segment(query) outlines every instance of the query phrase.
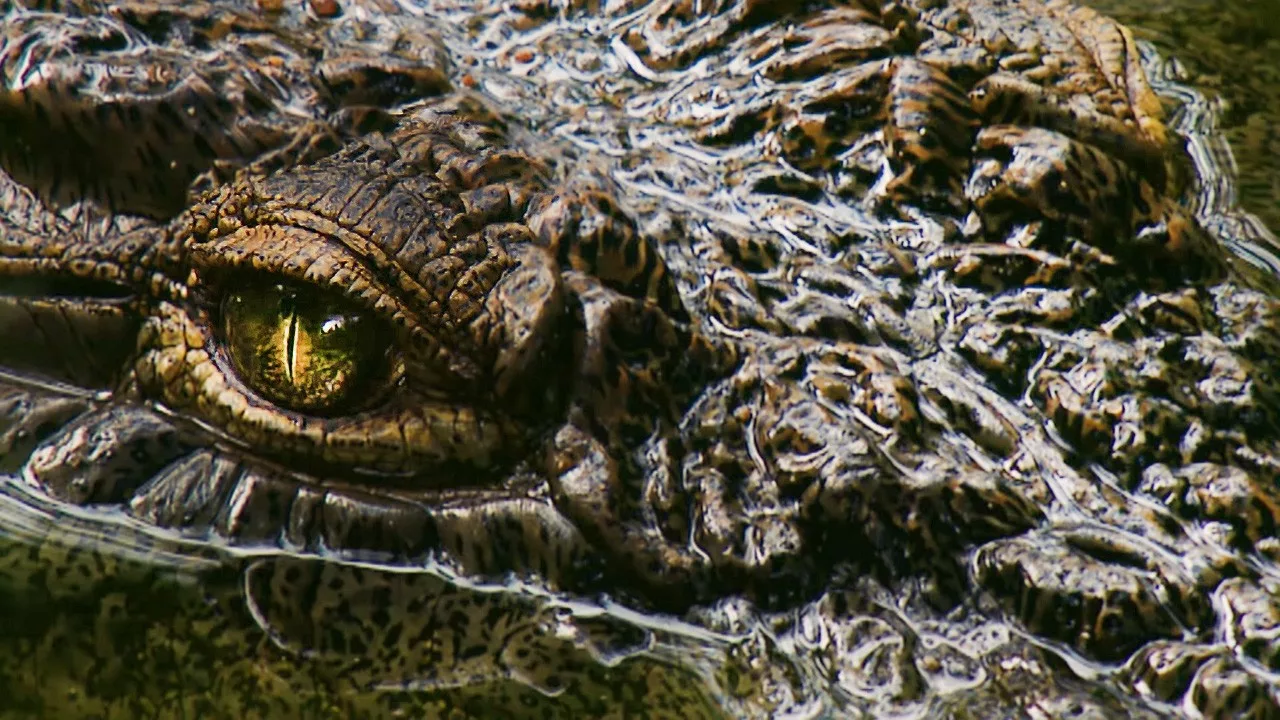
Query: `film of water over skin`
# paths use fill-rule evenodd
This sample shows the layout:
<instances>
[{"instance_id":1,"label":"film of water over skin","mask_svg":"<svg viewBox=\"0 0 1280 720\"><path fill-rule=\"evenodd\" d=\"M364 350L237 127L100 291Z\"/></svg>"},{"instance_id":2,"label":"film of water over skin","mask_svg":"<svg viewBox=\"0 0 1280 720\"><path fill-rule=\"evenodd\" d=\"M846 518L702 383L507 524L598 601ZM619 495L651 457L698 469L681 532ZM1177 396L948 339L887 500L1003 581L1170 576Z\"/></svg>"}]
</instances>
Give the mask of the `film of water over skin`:
<instances>
[{"instance_id":1,"label":"film of water over skin","mask_svg":"<svg viewBox=\"0 0 1280 720\"><path fill-rule=\"evenodd\" d=\"M688 718L768 714L778 707L801 716L991 717L990 712L1051 717L1179 716L1179 707L1134 694L1131 667L1088 659L1065 645L1020 636L1014 623L973 624L956 636L920 626L870 579L844 578L861 603L845 637L829 637L815 606L770 616L732 598L691 618L644 617L598 598L578 603L530 589L471 584L434 569L394 571L355 563L327 564L316 557L231 548L153 529L116 510L54 503L11 474L0 489L0 718L281 717L649 717L660 708ZM1196 172L1185 199L1199 219L1241 256L1280 274L1274 235L1280 222L1280 15L1270 2L1188 0L1094 0L1088 3L1134 27L1152 84L1171 112L1169 126L1187 137ZM702 199L685 185L709 186L718 148L680 144L645 124L646 104L660 100L654 89L699 82L701 63L657 71L646 68L624 43L611 41L611 20L530 20L514 2L422 1L455 57L451 80L460 86L472 83L526 122L530 130L605 156L626 158L618 175L624 190L677 205ZM430 678L431 642L425 639L421 656L397 662L368 647L350 647L348 629L384 625L387 613L412 613L425 596L441 603L493 602L552 642L565 641L564 670L575 674L568 692L548 671L513 660L479 683L466 666ZM1028 673L1052 671L1059 696L1029 709L1016 702L1020 656L983 657L983 650L1005 644L1040 660ZM281 588L343 586L377 590L352 593L345 602L326 607L286 596ZM741 203L728 185L707 211L732 226L766 210ZM609 86L612 106L584 106L573 83ZM800 247L809 241L795 223L779 220L778 229ZM682 165L648 166L648 156L685 153ZM828 203L821 210L828 222L855 221ZM555 80L556 93L529 92L542 78ZM1263 659L1252 676L1277 679ZM689 178L668 175L670 166L686 168ZM532 46L561 53L544 58ZM312 2L319 14L333 3Z\"/></svg>"}]
</instances>

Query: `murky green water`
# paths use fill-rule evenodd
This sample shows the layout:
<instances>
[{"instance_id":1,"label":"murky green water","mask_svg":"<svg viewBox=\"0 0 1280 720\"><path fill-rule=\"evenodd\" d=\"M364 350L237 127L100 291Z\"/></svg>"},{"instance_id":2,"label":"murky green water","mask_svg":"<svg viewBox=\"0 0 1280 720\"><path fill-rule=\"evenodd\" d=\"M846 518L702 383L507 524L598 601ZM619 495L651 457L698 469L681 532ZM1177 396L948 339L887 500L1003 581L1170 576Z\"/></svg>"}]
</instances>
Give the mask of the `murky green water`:
<instances>
[{"instance_id":1,"label":"murky green water","mask_svg":"<svg viewBox=\"0 0 1280 720\"><path fill-rule=\"evenodd\" d=\"M562 697L529 676L502 678L483 657L466 685L467 676L428 682L413 669L431 664L432 642L422 642L422 657L397 657L398 668L375 662L376 646L351 653L325 642L326 632L380 623L397 598L452 597L463 603L482 601L493 593L467 587L449 587L439 574L416 572L400 574L327 564L313 558L238 554L142 527L108 511L66 509L31 494L14 482L0 480L0 510L7 519L0 540L0 709L2 718L284 718L427 717L602 717L619 712L648 714L655 693L672 699L690 718L715 716L719 712L696 668L714 672L717 664L699 662L700 653L711 659L725 647L706 632L682 637L681 628L657 626L626 641L644 643L648 659L634 658L630 647L599 645L599 654L574 660L558 652L534 673L560 671L572 681ZM371 574L380 592L374 596L353 592L342 606L327 613L310 602L272 596L271 580L284 574L312 573L326 582L367 583ZM576 609L502 594L523 607L503 615L503 623L518 615L543 624L588 623L603 641L609 635L600 617L582 618ZM450 620L437 604L426 607L443 624Z\"/></svg>"},{"instance_id":2,"label":"murky green water","mask_svg":"<svg viewBox=\"0 0 1280 720\"><path fill-rule=\"evenodd\" d=\"M245 568L259 560L180 542L122 524L103 537L94 518L24 499L13 485L0 492L0 511L7 519L0 540L0 655L23 661L4 664L0 683L0 718L280 717L431 716L441 712L440 698L448 697L455 713L510 717L517 707L531 717L643 717L655 687L686 699L687 717L715 714L727 694L752 692L752 668L729 663L691 662L694 672L673 666L715 643L696 643L673 628L668 637L656 628L657 659L630 659L612 667L599 666L582 676L593 688L573 693L576 702L594 697L593 704L571 706L516 681L502 680L461 690L438 689L426 692L368 691L358 667L291 650L288 643L263 631L261 620L246 604ZM1169 70L1207 96L1224 100L1217 116L1240 170L1233 193L1273 231L1280 225L1280 35L1280 13L1274 3L1179 0L1159 3L1095 0L1089 4L1122 17L1165 54L1181 62ZM102 646L116 649L115 657L88 667L78 659L101 656ZM954 703L948 711L959 717L970 713ZM375 612L373 605L351 608L353 613ZM24 518L25 525L10 524L9 518ZM5 503L22 505L11 512Z\"/></svg>"}]
</instances>

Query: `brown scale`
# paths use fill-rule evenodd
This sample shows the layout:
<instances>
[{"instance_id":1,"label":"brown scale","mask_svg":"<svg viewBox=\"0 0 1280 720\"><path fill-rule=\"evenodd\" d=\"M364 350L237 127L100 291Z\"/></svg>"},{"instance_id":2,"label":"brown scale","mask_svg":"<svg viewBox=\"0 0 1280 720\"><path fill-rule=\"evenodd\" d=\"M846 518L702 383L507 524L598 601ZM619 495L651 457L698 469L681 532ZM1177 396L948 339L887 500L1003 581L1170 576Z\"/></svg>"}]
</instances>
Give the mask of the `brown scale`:
<instances>
[{"instance_id":1,"label":"brown scale","mask_svg":"<svg viewBox=\"0 0 1280 720\"><path fill-rule=\"evenodd\" d=\"M1036 333L1025 327L1009 326L988 322L978 322L968 326L957 344L958 351L978 368L996 382L1022 390L1027 380L1029 370L1045 352L1044 343Z\"/></svg>"},{"instance_id":2,"label":"brown scale","mask_svg":"<svg viewBox=\"0 0 1280 720\"><path fill-rule=\"evenodd\" d=\"M1136 311L1145 326L1154 330L1183 335L1195 335L1205 330L1208 320L1203 303L1205 302L1202 291L1196 288L1186 288L1180 291L1153 295L1142 294L1135 300Z\"/></svg>"},{"instance_id":3,"label":"brown scale","mask_svg":"<svg viewBox=\"0 0 1280 720\"><path fill-rule=\"evenodd\" d=\"M815 599L884 588L885 614L911 626L892 658L908 680L901 701L933 703L929 627L945 613L946 633L1008 622L1115 663L1152 638L1240 639L1267 659L1269 608L1253 587L1217 599L1248 619L1207 628L1204 599L1231 574L1245 579L1276 556L1274 462L1275 317L1269 295L1165 271L1209 265L1211 238L1169 202L1158 116L1124 30L1058 2L969 0L841 4L679 1L516 5L543 14L535 57L580 50L583 14L603 6L603 26L659 72L697 59L698 73L552 80L581 91L605 131L636 129L672 147L703 137L731 171L681 178L688 202L755 200L746 193L790 195L788 204L734 204L745 225L800 218L812 210L900 212L892 225L846 232L820 220L793 230L818 251L763 230L679 235L684 207L633 191L615 202L609 172L661 167L667 153L621 133L545 165L508 145L499 123L441 122L463 103L433 102L394 133L371 111L350 136L327 103L375 102L398 114L397 80L423 94L431 64L410 62L390 81L342 52L306 64L301 89L319 75L334 95L313 100L310 125L242 169L220 156L203 183L226 182L180 222L113 241L75 237L77 222L43 225L22 204L0 229L0 265L13 275L107 280L141 297L142 331L121 331L127 381L112 398L134 424L40 405L0 435L5 446L52 417L67 430L40 442L33 460L0 458L65 500L127 502L135 518L234 539L302 548L438 552L444 566L467 575L510 572L572 594L578 552L588 557L590 591L679 612L744 594L765 621L804 617ZM386 322L396 333L390 386L318 418L256 399L219 354L218 297L250 278L310 285ZM1040 646L963 658L990 681L940 700L945 709L977 701L1060 714L1095 686L1059 673ZM129 427L150 441L158 405L206 446L138 489L99 480L131 462L116 444L66 440ZM1161 675L1211 714L1260 707L1258 674L1227 649ZM509 86L515 138L578 115L580 98L546 103L533 73ZM195 3L188 13L214 56L232 44L261 64L272 58L269 32L251 44L225 14ZM347 624L326 651L358 663L371 636ZM694 292L693 318L734 346L689 331L669 271ZM673 215L671 244L658 246L629 215ZM505 666L556 692L538 655ZM831 632L860 628L858 598L832 612ZM463 71L481 89L502 69L501 53ZM350 584L312 603L341 621ZM245 120L272 116L258 97L235 98ZM343 0L341 19L306 21L337 32L363 5ZM521 23L484 28L488 5L461 32L522 31ZM188 51L155 14L156 46ZM425 614L407 608L378 628L413 627ZM943 608L919 609L941 582L953 593ZM1167 554L1199 574L1192 585L1160 561ZM144 168L168 157L154 145L130 162ZM279 7L279 28L296 30L295 6ZM116 453L92 470L84 459L103 447ZM108 249L60 259L71 243ZM434 645L400 639L391 656ZM40 297L45 318L64 308Z\"/></svg>"},{"instance_id":4,"label":"brown scale","mask_svg":"<svg viewBox=\"0 0 1280 720\"><path fill-rule=\"evenodd\" d=\"M1131 682L1139 687L1140 691L1162 702L1175 703L1187 692L1197 671L1207 662L1221 653L1221 651L1192 643L1173 641L1157 641L1148 644L1136 653L1125 667Z\"/></svg>"},{"instance_id":5,"label":"brown scale","mask_svg":"<svg viewBox=\"0 0 1280 720\"><path fill-rule=\"evenodd\" d=\"M980 549L975 560L978 582L999 597L1032 633L1070 644L1090 656L1106 661L1122 660L1140 645L1155 638L1180 638L1179 620L1157 599L1155 583L1148 572L1117 563L1106 563L1058 538L1046 535L1037 543L1027 536L993 542Z\"/></svg>"},{"instance_id":6,"label":"brown scale","mask_svg":"<svg viewBox=\"0 0 1280 720\"><path fill-rule=\"evenodd\" d=\"M568 424L547 441L545 470L556 505L591 540L622 561L630 576L617 581L656 592L661 607L684 607L705 585L706 568L699 555L670 542L669 522L681 522L688 512L683 489L669 488L670 519L648 515L639 523L634 522L642 479L625 450L676 418L675 402L687 383L699 384L701 368L714 368L721 360L703 341L678 327L654 305L586 281L585 275L569 272L565 280L582 302L587 334L577 353L581 367L572 391L581 399L592 432ZM657 425L635 421L639 418L656 418Z\"/></svg>"},{"instance_id":7,"label":"brown scale","mask_svg":"<svg viewBox=\"0 0 1280 720\"><path fill-rule=\"evenodd\" d=\"M788 31L752 49L747 59L759 64L760 72L769 79L780 82L802 79L829 72L833 69L899 52L910 52L914 47L913 27L905 20L893 28L882 26L880 13L861 8L839 7L823 11L801 24L789 27Z\"/></svg>"},{"instance_id":8,"label":"brown scale","mask_svg":"<svg viewBox=\"0 0 1280 720\"><path fill-rule=\"evenodd\" d=\"M811 171L819 168L830 171L836 167L836 158L875 125L884 126L884 154L894 173L886 189L891 198L951 202L960 197L963 180L968 171L968 150L978 122L962 90L942 71L929 64L910 58L897 57L859 66L853 72L836 75L836 82L824 81L802 91L804 114L791 116L777 131L785 157L799 167Z\"/></svg>"},{"instance_id":9,"label":"brown scale","mask_svg":"<svg viewBox=\"0 0 1280 720\"><path fill-rule=\"evenodd\" d=\"M1234 541L1244 547L1257 547L1269 538L1280 538L1280 496L1274 487L1243 470L1214 463L1203 462L1190 464L1175 470L1161 463L1145 470L1136 488L1151 495L1185 517L1228 523L1236 530Z\"/></svg>"},{"instance_id":10,"label":"brown scale","mask_svg":"<svg viewBox=\"0 0 1280 720\"><path fill-rule=\"evenodd\" d=\"M683 312L660 258L603 191L579 192L572 187L531 209L529 199L542 192L543 166L525 155L500 146L470 147L488 132L465 124L410 123L397 132L354 143L330 157L262 177L251 175L213 192L173 225L184 251L178 258L127 235L112 243L74 244L86 257L55 252L58 238L43 237L5 251L4 272L16 276L51 270L133 286L136 277L120 276L121 248L134 248L137 264L169 277L142 332L136 370L139 384L172 406L197 413L272 456L315 456L338 467L372 465L380 471L461 463L481 468L503 464L527 446L520 420L566 391L562 380L529 384L528 376L567 360L566 297L553 251L563 254L567 267L598 273L603 282L639 293L655 305ZM388 321L400 348L392 375L419 389L415 394L375 392L362 403L390 402L384 414L316 417L271 407L223 369L216 330L208 326L216 310L200 305L254 277L287 280L327 290ZM652 383L662 374L637 370ZM196 307L188 307L188 291L195 291Z\"/></svg>"},{"instance_id":11,"label":"brown scale","mask_svg":"<svg viewBox=\"0 0 1280 720\"><path fill-rule=\"evenodd\" d=\"M910 59L897 59L885 71L891 74L887 92L885 136L886 154L895 173L887 188L890 195L895 197L952 198L959 197L968 165L967 153L978 125L977 118L961 90L941 71L925 63Z\"/></svg>"},{"instance_id":12,"label":"brown scale","mask_svg":"<svg viewBox=\"0 0 1280 720\"><path fill-rule=\"evenodd\" d=\"M659 0L645 10L643 24L626 32L625 41L650 67L656 70L668 70L686 65L725 46L740 32L756 27L765 22L794 15L801 8L786 0L717 0L713 2L691 2L687 0ZM868 0L854 0L831 12L848 14L859 20L874 17L877 9Z\"/></svg>"},{"instance_id":13,"label":"brown scale","mask_svg":"<svg viewBox=\"0 0 1280 720\"><path fill-rule=\"evenodd\" d=\"M1256 718L1260 720L1280 717L1280 704L1272 694L1273 682L1252 672L1237 659L1229 656L1218 656L1207 661L1194 675L1189 693L1190 704L1204 717Z\"/></svg>"},{"instance_id":14,"label":"brown scale","mask_svg":"<svg viewBox=\"0 0 1280 720\"><path fill-rule=\"evenodd\" d=\"M361 106L373 102L385 105L439 94L449 87L442 69L446 60L436 37L399 33L395 51L379 56L360 46L333 47L328 25L304 29L295 17L300 8L268 20L239 9L214 8L203 3L161 8L147 3L123 3L114 15L78 18L16 14L0 34L0 57L24 56L44 69L37 77L12 77L13 64L0 68L0 116L12 130L0 139L0 165L54 203L65 204L88 197L115 211L138 213L159 219L171 217L188 204L191 185L207 170L223 181L238 169L289 143L310 122L330 123L345 134L359 134L383 115ZM197 67L155 38L156 44L138 44L139 29L187 27L211 48ZM291 27L290 44L273 35L282 24ZM322 53L329 59L314 69L312 57ZM50 32L49 22L60 22L62 32ZM391 28L379 25L376 34Z\"/></svg>"},{"instance_id":15,"label":"brown scale","mask_svg":"<svg viewBox=\"0 0 1280 720\"><path fill-rule=\"evenodd\" d=\"M1143 179L1162 192L1168 192L1167 146L1145 136L1133 126L1112 116L1081 111L1038 85L1013 75L995 75L982 80L970 93L974 109L985 123L1035 126L1061 133L1081 142L1091 145L1127 163L1142 175Z\"/></svg>"},{"instance_id":16,"label":"brown scale","mask_svg":"<svg viewBox=\"0 0 1280 720\"><path fill-rule=\"evenodd\" d=\"M960 246L944 246L930 256L929 265L934 268L949 268L959 284L966 287L977 287L996 292L1019 287L1041 287L1062 288L1084 283L1079 268L1061 257L1039 250L1001 244L973 243Z\"/></svg>"},{"instance_id":17,"label":"brown scale","mask_svg":"<svg viewBox=\"0 0 1280 720\"><path fill-rule=\"evenodd\" d=\"M1180 446L1189 426L1183 410L1177 403L1141 392L1117 372L1098 359L1078 363L1064 372L1051 366L1039 374L1032 392L1061 433L1070 440L1088 457L1105 458L1118 473L1135 474L1154 461L1182 461Z\"/></svg>"},{"instance_id":18,"label":"brown scale","mask_svg":"<svg viewBox=\"0 0 1280 720\"><path fill-rule=\"evenodd\" d=\"M1096 75L1109 84L1117 97L1121 115L1133 118L1140 134L1155 147L1169 146L1168 130L1161 121L1162 111L1160 100L1147 82L1140 64L1140 54L1131 30L1087 7L1074 7L1061 2L1050 9L1052 15L1063 20L1075 39L1088 52L1098 67L1108 70Z\"/></svg>"},{"instance_id":19,"label":"brown scale","mask_svg":"<svg viewBox=\"0 0 1280 720\"><path fill-rule=\"evenodd\" d=\"M636 229L634 222L618 206L615 200L604 192L588 190L564 194L543 194L529 209L530 227L540 243L568 267L590 272L620 291L646 298L677 318L685 317L676 289L659 254Z\"/></svg>"},{"instance_id":20,"label":"brown scale","mask_svg":"<svg viewBox=\"0 0 1280 720\"><path fill-rule=\"evenodd\" d=\"M1157 209L1148 204L1139 204L1139 181L1127 168L1095 149L1044 129L998 125L982 129L977 135L975 171L969 182L967 193L984 222L986 231L999 238L1022 218L1041 218L1048 222L1066 222L1105 252L1112 250L1110 237L1132 237L1140 217L1148 216Z\"/></svg>"},{"instance_id":21,"label":"brown scale","mask_svg":"<svg viewBox=\"0 0 1280 720\"><path fill-rule=\"evenodd\" d=\"M1098 292L1092 288L1047 289L1029 288L1018 292L1003 294L993 299L987 306L986 314L992 321L1010 324L1020 324L1038 327L1068 329L1089 323L1098 314L1096 309L1103 301Z\"/></svg>"}]
</instances>

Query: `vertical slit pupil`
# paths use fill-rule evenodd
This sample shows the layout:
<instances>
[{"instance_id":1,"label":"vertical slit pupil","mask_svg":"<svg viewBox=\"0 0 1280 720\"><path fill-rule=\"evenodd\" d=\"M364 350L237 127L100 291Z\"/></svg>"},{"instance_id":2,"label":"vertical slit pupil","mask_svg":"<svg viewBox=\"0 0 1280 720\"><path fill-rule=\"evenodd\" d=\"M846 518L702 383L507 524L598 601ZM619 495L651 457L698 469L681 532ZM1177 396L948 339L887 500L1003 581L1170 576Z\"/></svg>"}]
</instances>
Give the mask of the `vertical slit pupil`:
<instances>
[{"instance_id":1,"label":"vertical slit pupil","mask_svg":"<svg viewBox=\"0 0 1280 720\"><path fill-rule=\"evenodd\" d=\"M297 383L298 341L298 328L299 322L297 297L296 293L283 286L277 286L276 290L281 293L279 304L279 310L282 317L287 318L288 327L284 347L285 356L284 369L289 383Z\"/></svg>"},{"instance_id":2,"label":"vertical slit pupil","mask_svg":"<svg viewBox=\"0 0 1280 720\"><path fill-rule=\"evenodd\" d=\"M290 382L296 382L298 367L297 369L298 355L298 329L299 319L296 312L293 312L288 315L288 328L286 342L286 370Z\"/></svg>"},{"instance_id":3,"label":"vertical slit pupil","mask_svg":"<svg viewBox=\"0 0 1280 720\"><path fill-rule=\"evenodd\" d=\"M339 298L327 297L308 288L296 288L283 283L252 284L229 292L222 302L223 332L230 358L242 380L262 398L292 410L322 414L336 412L361 389L369 389L369 383L386 378L384 362L391 340L374 318Z\"/></svg>"}]
</instances>

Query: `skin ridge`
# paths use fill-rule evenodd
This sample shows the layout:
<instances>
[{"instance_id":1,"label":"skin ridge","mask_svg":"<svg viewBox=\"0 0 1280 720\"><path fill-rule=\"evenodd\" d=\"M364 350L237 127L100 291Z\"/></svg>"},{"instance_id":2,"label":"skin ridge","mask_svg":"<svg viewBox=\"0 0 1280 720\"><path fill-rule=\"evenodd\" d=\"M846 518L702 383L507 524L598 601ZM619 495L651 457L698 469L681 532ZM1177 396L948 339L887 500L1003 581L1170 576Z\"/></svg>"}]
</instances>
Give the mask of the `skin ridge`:
<instances>
[{"instance_id":1,"label":"skin ridge","mask_svg":"<svg viewBox=\"0 0 1280 720\"><path fill-rule=\"evenodd\" d=\"M0 110L26 123L0 141L0 321L32 330L33 348L0 350L0 397L11 403L0 456L42 495L62 503L115 505L142 522L265 553L236 601L283 654L335 667L358 662L367 683L421 680L448 709L455 689L501 680L582 709L609 653L593 643L591 613L575 606L558 626L542 605L604 597L632 612L737 634L733 652L707 651L637 695L665 711L765 717L820 703L875 715L968 703L998 715L1072 706L1118 716L1184 703L1209 717L1232 707L1267 717L1278 701L1264 671L1273 661L1277 496L1276 282L1229 253L1178 198L1185 152L1166 126L1131 32L1099 14L1060 2L972 0L788 4L655 2L524 4L503 16L520 43L448 68L475 40L448 26L429 39L411 19L363 4L327 19L284 8L265 38L252 14L191 8L213 69L200 67L179 42L168 66L151 40L131 63L180 71L111 105L102 92L5 82ZM340 299L387 329L388 381L358 401L289 408L238 374L219 308L230 293L283 281ZM48 40L50 78L83 78L92 62L124 63L119 46L85 41L81 58L53 41L141 33L129 23L162 11L141 3L121 20L74 3L46 17L7 8L2 50ZM118 169L35 158L20 138L42 138L37 116L59 105L116 107L82 127L122 147L148 150ZM84 305L4 289L6 280L134 297L114 331ZM626 621L601 633L627 659L670 657L685 636ZM181 190L121 179L163 165L149 122L172 134ZM112 372L49 361L94 344L129 346ZM607 35L609 67L520 75L525 66L595 53ZM209 88L180 129L163 110L174 88ZM246 116L234 135L189 140L220 115L218 98ZM296 107L254 103L245 78L274 82ZM1118 670L1083 680L1052 657L1058 652ZM100 375L101 401L51 391ZM470 593L469 581L525 583L525 590ZM338 69L356 85L321 92ZM971 668L969 680L946 679L942 667ZM474 30L500 21L480 7Z\"/></svg>"}]
</instances>

